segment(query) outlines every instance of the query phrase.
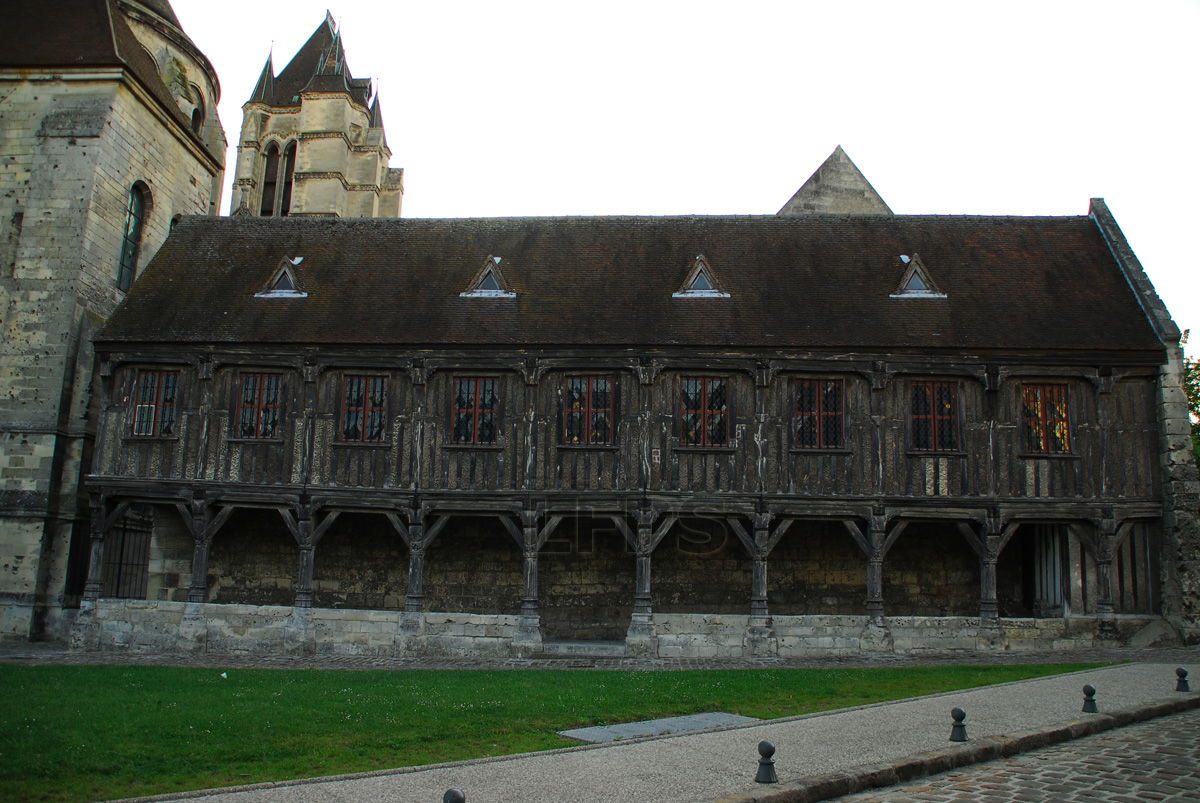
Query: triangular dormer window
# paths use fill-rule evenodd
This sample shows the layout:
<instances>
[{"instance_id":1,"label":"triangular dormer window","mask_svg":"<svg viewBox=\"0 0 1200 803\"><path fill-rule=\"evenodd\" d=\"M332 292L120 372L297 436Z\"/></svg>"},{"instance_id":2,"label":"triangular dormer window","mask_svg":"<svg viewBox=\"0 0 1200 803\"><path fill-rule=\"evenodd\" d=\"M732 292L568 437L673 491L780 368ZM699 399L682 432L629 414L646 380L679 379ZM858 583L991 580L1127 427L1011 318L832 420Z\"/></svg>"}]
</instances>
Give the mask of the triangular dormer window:
<instances>
[{"instance_id":1,"label":"triangular dormer window","mask_svg":"<svg viewBox=\"0 0 1200 803\"><path fill-rule=\"evenodd\" d=\"M681 287L671 296L677 298L729 298L729 293L724 290L711 266L703 255L698 255Z\"/></svg>"},{"instance_id":2,"label":"triangular dormer window","mask_svg":"<svg viewBox=\"0 0 1200 803\"><path fill-rule=\"evenodd\" d=\"M900 255L899 260L905 267L901 280L897 288L889 297L898 298L945 298L946 294L940 291L917 253L910 255Z\"/></svg>"},{"instance_id":3,"label":"triangular dormer window","mask_svg":"<svg viewBox=\"0 0 1200 803\"><path fill-rule=\"evenodd\" d=\"M263 289L256 293L254 297L263 298L305 298L308 294L300 289L296 279L294 269L303 261L303 257L290 258L285 257L280 263L277 269Z\"/></svg>"},{"instance_id":4,"label":"triangular dormer window","mask_svg":"<svg viewBox=\"0 0 1200 803\"><path fill-rule=\"evenodd\" d=\"M474 277L467 289L460 293L460 297L487 298L513 298L517 295L508 284L500 268L501 257L489 256Z\"/></svg>"}]
</instances>

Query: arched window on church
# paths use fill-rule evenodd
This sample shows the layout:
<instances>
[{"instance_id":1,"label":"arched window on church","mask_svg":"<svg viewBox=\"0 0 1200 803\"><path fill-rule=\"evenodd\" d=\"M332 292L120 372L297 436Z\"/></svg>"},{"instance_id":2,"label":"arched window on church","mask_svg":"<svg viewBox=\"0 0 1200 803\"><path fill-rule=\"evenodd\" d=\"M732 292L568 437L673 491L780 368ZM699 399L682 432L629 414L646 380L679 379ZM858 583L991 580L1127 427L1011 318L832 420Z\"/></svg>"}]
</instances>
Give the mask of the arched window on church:
<instances>
[{"instance_id":1,"label":"arched window on church","mask_svg":"<svg viewBox=\"0 0 1200 803\"><path fill-rule=\"evenodd\" d=\"M191 114L191 127L194 132L198 134L201 132L205 121L205 105L202 91L194 84L190 84L190 92L195 105Z\"/></svg>"},{"instance_id":2,"label":"arched window on church","mask_svg":"<svg viewBox=\"0 0 1200 803\"><path fill-rule=\"evenodd\" d=\"M260 215L266 217L274 214L279 164L279 149L277 143L270 143L265 152L265 165L260 208Z\"/></svg>"},{"instance_id":3,"label":"arched window on church","mask_svg":"<svg viewBox=\"0 0 1200 803\"><path fill-rule=\"evenodd\" d=\"M265 152L265 164L260 207L260 216L287 216L290 211L297 146L294 140L285 147L282 153L276 143L270 143Z\"/></svg>"},{"instance_id":4,"label":"arched window on church","mask_svg":"<svg viewBox=\"0 0 1200 803\"><path fill-rule=\"evenodd\" d=\"M130 189L124 233L117 275L117 288L126 292L130 287L134 279L146 215L149 205L149 193L143 182L137 182Z\"/></svg>"},{"instance_id":5,"label":"arched window on church","mask_svg":"<svg viewBox=\"0 0 1200 803\"><path fill-rule=\"evenodd\" d=\"M287 216L290 210L297 145L295 141L289 143L284 152L283 184L281 192L280 207L280 216Z\"/></svg>"}]
</instances>

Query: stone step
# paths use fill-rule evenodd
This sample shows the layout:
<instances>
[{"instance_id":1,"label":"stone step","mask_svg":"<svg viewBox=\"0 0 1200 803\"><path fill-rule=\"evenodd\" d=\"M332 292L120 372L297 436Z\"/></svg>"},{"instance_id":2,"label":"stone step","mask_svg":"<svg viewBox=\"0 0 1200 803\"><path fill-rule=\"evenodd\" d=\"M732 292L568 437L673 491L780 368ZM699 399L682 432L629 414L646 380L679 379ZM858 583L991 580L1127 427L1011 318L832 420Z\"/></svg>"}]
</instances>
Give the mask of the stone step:
<instances>
[{"instance_id":1,"label":"stone step","mask_svg":"<svg viewBox=\"0 0 1200 803\"><path fill-rule=\"evenodd\" d=\"M557 657L572 658L584 657L589 658L620 658L626 655L625 643L620 641L556 641L543 643L538 657L551 658Z\"/></svg>"}]
</instances>

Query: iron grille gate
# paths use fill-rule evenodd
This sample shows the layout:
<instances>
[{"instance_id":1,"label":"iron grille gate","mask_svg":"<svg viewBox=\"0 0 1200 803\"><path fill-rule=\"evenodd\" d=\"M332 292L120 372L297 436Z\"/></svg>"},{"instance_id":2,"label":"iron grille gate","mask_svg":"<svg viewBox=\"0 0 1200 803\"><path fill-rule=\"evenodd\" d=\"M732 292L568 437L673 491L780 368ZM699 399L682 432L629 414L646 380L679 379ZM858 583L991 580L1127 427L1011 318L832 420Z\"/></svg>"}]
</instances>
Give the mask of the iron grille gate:
<instances>
[{"instance_id":1,"label":"iron grille gate","mask_svg":"<svg viewBox=\"0 0 1200 803\"><path fill-rule=\"evenodd\" d=\"M151 506L142 504L130 505L122 519L114 524L107 537L104 552L103 595L108 597L145 599L148 576L148 558L153 519Z\"/></svg>"}]
</instances>

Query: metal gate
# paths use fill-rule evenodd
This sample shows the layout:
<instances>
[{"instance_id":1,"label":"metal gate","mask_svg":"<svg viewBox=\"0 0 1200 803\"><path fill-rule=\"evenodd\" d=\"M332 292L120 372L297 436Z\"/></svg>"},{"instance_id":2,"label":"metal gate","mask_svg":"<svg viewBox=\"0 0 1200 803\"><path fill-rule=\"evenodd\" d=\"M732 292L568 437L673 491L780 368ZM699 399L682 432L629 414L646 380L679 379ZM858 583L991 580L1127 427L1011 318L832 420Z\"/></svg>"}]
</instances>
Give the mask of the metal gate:
<instances>
[{"instance_id":1,"label":"metal gate","mask_svg":"<svg viewBox=\"0 0 1200 803\"><path fill-rule=\"evenodd\" d=\"M113 525L106 539L103 572L103 596L110 597L144 599L147 587L149 546L153 523L152 509L149 505L135 504L130 507L119 521Z\"/></svg>"}]
</instances>

